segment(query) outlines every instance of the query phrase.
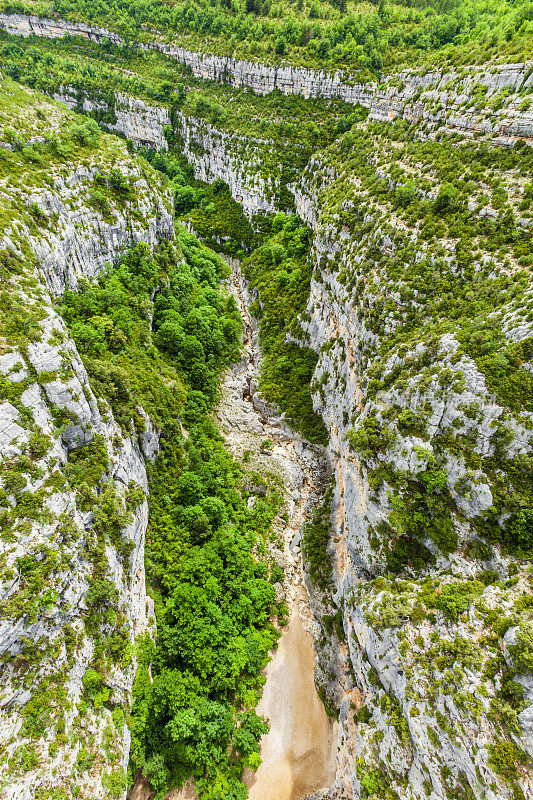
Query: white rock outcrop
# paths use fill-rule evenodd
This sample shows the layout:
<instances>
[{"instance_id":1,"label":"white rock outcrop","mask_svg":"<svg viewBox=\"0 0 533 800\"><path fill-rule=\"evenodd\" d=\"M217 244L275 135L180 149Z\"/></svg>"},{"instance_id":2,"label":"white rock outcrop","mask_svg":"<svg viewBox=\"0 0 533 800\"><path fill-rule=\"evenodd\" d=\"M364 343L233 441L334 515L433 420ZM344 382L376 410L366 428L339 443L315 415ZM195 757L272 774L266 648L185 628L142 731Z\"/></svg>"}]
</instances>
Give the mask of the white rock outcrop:
<instances>
[{"instance_id":1,"label":"white rock outcrop","mask_svg":"<svg viewBox=\"0 0 533 800\"><path fill-rule=\"evenodd\" d=\"M154 633L153 605L145 592L144 543L148 517L146 459L155 457L159 437L147 418L144 432L124 431L114 419L109 403L94 396L85 367L63 322L52 305L52 299L83 278L93 279L105 266L113 263L125 248L144 241L153 248L161 238L174 236L172 197L155 173L128 157L125 146L111 145L109 136L83 163L72 160L50 171L45 185L25 188L28 203L54 224L30 227L15 219L0 242L0 250L25 267L6 281L32 326L30 336L7 334L0 341L0 514L2 570L0 585L0 652L2 656L0 740L4 756L0 769L1 795L8 800L28 800L61 792L66 787L91 800L125 796L125 774L131 740L126 720L136 668L135 646L139 636ZM93 447L92 467L74 482L70 470L84 444ZM113 201L109 184L116 169L132 189L131 202ZM108 188L105 213L92 198L96 179ZM136 502L128 510L127 491L136 488ZM101 469L96 484L91 476L93 468ZM2 203L10 189L2 187ZM107 524L116 526L111 536ZM18 187L10 187L17 199Z\"/></svg>"},{"instance_id":2,"label":"white rock outcrop","mask_svg":"<svg viewBox=\"0 0 533 800\"><path fill-rule=\"evenodd\" d=\"M188 50L158 39L137 46L156 49L190 69L195 77L227 83L236 87L247 87L260 94L267 94L276 89L286 94L300 94L305 97L337 98L349 103L360 104L370 109L370 119L390 121L398 117L413 121L422 120L465 132L484 131L503 144L511 144L518 138L533 139L533 107L525 108L519 91L533 85L531 62L515 64L500 64L486 68L473 68L466 76L453 71L413 72L406 70L385 76L381 84L376 82L356 83L346 71L329 72L298 67L287 63L275 65ZM0 26L12 35L62 37L68 34L101 42L107 39L119 45L124 41L119 35L102 28L56 19L40 18L32 15L0 14ZM498 116L494 112L494 103L502 92Z\"/></svg>"}]
</instances>

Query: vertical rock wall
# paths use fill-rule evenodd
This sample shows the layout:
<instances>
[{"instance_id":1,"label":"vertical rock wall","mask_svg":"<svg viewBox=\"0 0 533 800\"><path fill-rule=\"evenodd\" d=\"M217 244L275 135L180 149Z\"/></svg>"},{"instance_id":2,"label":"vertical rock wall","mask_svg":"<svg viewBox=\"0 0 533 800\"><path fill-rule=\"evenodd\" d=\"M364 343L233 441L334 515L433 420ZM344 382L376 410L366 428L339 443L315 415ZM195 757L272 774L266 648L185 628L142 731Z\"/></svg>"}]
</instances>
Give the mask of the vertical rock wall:
<instances>
[{"instance_id":1,"label":"vertical rock wall","mask_svg":"<svg viewBox=\"0 0 533 800\"><path fill-rule=\"evenodd\" d=\"M468 132L483 131L491 134L502 143L511 143L518 137L533 139L533 108L523 108L523 91L533 85L533 74L530 69L531 62L516 64L500 64L490 68L470 67L460 73L452 71L412 72L406 70L386 76L381 84L374 82L362 84L353 81L347 73L340 71L334 73L297 67L288 64L274 65L191 51L170 43L156 40L137 46L157 49L189 68L195 77L223 82L238 87L247 87L260 94L267 94L275 89L287 94L300 94L306 97L337 98L349 103L358 103L370 109L370 119L390 121L398 117L412 121L427 120L442 126ZM0 14L0 24L8 33L25 36L61 37L68 34L99 41L109 40L117 44L123 43L121 37L107 30L84 24L13 14Z\"/></svg>"},{"instance_id":2,"label":"vertical rock wall","mask_svg":"<svg viewBox=\"0 0 533 800\"><path fill-rule=\"evenodd\" d=\"M514 667L512 657L495 664L530 618L521 606L531 591L527 562L515 559L497 545L481 545L476 524L494 510L500 480L484 465L498 458L498 430L506 429L505 459L528 459L531 452L531 411L512 412L489 388L476 362L461 352L457 335L451 332L409 348L392 346L378 372L371 367L377 351L420 299L409 295L400 273L392 282L384 267L408 247L416 253L411 270L430 256L422 238L382 202L373 204L337 153L311 161L296 194L298 212L315 228L313 255L316 267L306 312L301 316L306 342L319 353L312 388L315 411L321 412L330 434L329 452L335 476L331 539L327 550L333 562L332 589L334 604L341 609L350 663L348 684L345 670L330 659L328 695L340 708L339 767L330 798L392 795L407 800L465 797L487 800L531 795L533 778L527 756L533 747L531 675ZM413 562L395 579L390 547L395 537L410 529L411 522L400 514L404 500L413 519L420 512L427 525L432 511L418 512L416 498L438 462L440 489L432 483L431 500L438 502L439 492L450 493L450 523L458 542L445 554L428 535L423 540L427 561ZM503 682L507 669L514 669L523 691L523 702L509 712L516 722L502 728ZM527 342L532 329L524 307L509 313L508 337ZM455 264L455 242L442 239L442 257ZM497 756L504 751L517 762L509 778ZM382 141L386 164L398 162L397 150ZM440 445L452 437L469 442L468 451ZM457 614L450 609L439 597L462 598ZM379 380L384 387L374 395L368 385ZM508 618L509 631L498 628L497 619ZM387 168L378 167L382 181L391 181ZM418 432L407 420L424 419Z\"/></svg>"},{"instance_id":3,"label":"vertical rock wall","mask_svg":"<svg viewBox=\"0 0 533 800\"><path fill-rule=\"evenodd\" d=\"M172 197L161 186L156 174L129 158L125 146L105 137L82 161L54 162L41 186L34 172L25 177L22 191L17 183L1 187L0 205L11 210L11 222L0 243L4 308L0 333L0 518L2 565L0 592L1 707L0 738L3 756L0 766L0 794L8 800L31 800L35 797L72 796L93 799L124 796L130 738L126 720L136 668L136 648L139 638L152 631L155 623L151 601L145 596L144 541L147 524L147 484L145 460L155 457L159 436L146 417L144 431L124 431L114 419L109 404L93 394L84 365L51 299L82 278L93 278L125 248L143 240L153 247L161 237L173 236ZM135 191L130 203L108 194L103 212L92 195L95 177L104 182L116 169ZM73 119L58 106L29 91L25 117L39 105L40 113L67 132ZM104 675L94 668L103 657L108 665ZM9 94L3 93L4 109L9 109ZM76 464L84 473L75 477Z\"/></svg>"}]
</instances>

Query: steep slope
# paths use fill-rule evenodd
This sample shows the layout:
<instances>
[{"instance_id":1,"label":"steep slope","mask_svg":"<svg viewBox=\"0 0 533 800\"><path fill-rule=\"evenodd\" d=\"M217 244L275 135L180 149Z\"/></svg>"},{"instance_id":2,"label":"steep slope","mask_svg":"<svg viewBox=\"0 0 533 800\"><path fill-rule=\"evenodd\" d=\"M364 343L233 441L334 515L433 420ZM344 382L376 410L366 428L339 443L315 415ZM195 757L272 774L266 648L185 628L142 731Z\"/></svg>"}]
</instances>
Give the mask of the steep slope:
<instances>
[{"instance_id":1,"label":"steep slope","mask_svg":"<svg viewBox=\"0 0 533 800\"><path fill-rule=\"evenodd\" d=\"M187 156L198 178L225 181L248 214L294 207L313 230L311 280L306 233L295 218L260 218L256 250L244 266L254 286L254 312L261 316L266 360L265 388L278 402L303 406L293 417L321 442L323 426L300 399L309 397L309 374L314 408L325 421L334 480L304 534L303 551L317 621L318 681L326 707L340 711L338 775L327 797L526 799L533 795L533 680L531 569L533 502L531 462L533 301L530 281L533 174L532 66L520 44L530 31L527 13L503 5L497 36L516 36L515 63L504 64L494 51L483 66L471 66L464 41L435 56L439 68L407 69L376 80L322 68L324 59L302 59L303 64L232 57L211 42L203 54L192 36L187 48L143 31L136 35L148 60L124 57L124 38L85 24L8 14L0 22L11 34L53 37L73 33L96 41L91 70L100 57L119 63L116 92L106 72L102 94L65 80L68 57L59 48L48 90L135 141ZM116 194L116 207L102 209L97 180L81 218L90 236L67 247L75 263L57 257L66 237L46 230L27 246L43 262L46 281L54 291L112 258L123 235L152 242L171 225L157 200L141 209L140 217L157 220L143 233L141 219L122 201L120 173L131 168L121 159L103 183ZM44 80L28 63L46 63L50 51L34 40L5 60L24 80ZM29 192L21 219L24 230L46 223L47 209L66 215L57 198ZM360 103L370 110L367 121L323 100L290 105L299 94ZM67 437L85 436L85 425L100 425L91 395ZM153 781L168 779L159 775L149 729L143 733ZM96 222L108 232L95 252L86 250ZM18 408L9 394L7 435L21 435L12 425ZM125 82L127 73L146 80L137 95ZM190 68L195 77L170 69L165 56ZM329 108L335 109L336 131L325 139ZM76 135L79 145L97 135L90 125ZM11 764L36 765L25 749ZM37 163L9 132L11 148ZM248 87L267 98L257 100L230 87ZM175 752L164 742L167 771ZM65 43L83 61L82 45ZM154 74L169 80L167 86L149 82ZM315 112L316 126L301 130ZM16 562L21 582L26 562ZM74 371L86 381L78 361Z\"/></svg>"},{"instance_id":2,"label":"steep slope","mask_svg":"<svg viewBox=\"0 0 533 800\"><path fill-rule=\"evenodd\" d=\"M111 4L104 0L96 6L83 0L56 0L37 4L32 2L6 3L3 8L8 12L15 10L53 18L48 25L54 35L61 34L63 27L56 17L68 18L83 35L138 42L141 46L154 45L176 51L200 52L232 59L258 61L283 70L287 65L335 72L340 69L351 78L366 80L394 67L419 65L426 68L447 63L473 64L519 61L529 54L532 29L532 11L528 1L492 0L474 4L466 0L456 0L452 3L433 0L416 4L393 0L369 4L344 0L328 3L318 0L309 4L280 0L276 5L260 0L226 2L140 3L126 0ZM38 18L25 23L26 32L46 30Z\"/></svg>"},{"instance_id":3,"label":"steep slope","mask_svg":"<svg viewBox=\"0 0 533 800\"><path fill-rule=\"evenodd\" d=\"M272 623L283 620L287 608L274 589L284 573L272 558L286 514L279 476L263 468L260 476L244 452L240 463L229 454L208 411L216 398L219 372L239 354L240 317L233 298L218 288L229 267L182 227L173 238L172 198L165 178L113 136L103 136L96 123L6 79L2 85L4 267L2 354L2 535L4 544L2 626L3 665L2 787L8 797L125 797L128 754L132 778L142 770L161 794L193 776L200 792L244 792L243 771L256 769L263 722L255 713L264 667L279 633ZM146 598L145 563L162 635L155 638L153 603ZM146 553L148 471L150 478L149 546ZM51 305L55 294L63 320Z\"/></svg>"},{"instance_id":4,"label":"steep slope","mask_svg":"<svg viewBox=\"0 0 533 800\"><path fill-rule=\"evenodd\" d=\"M94 395L84 365L52 303L53 295L84 277L94 276L128 244L144 241L151 245L173 232L172 199L155 173L130 158L124 146L55 103L5 79L1 81L2 244L2 291L0 443L1 455L2 620L0 624L2 660L2 796L9 798L52 797L57 786L90 798L123 796L130 735L125 723L135 671L135 641L154 625L151 603L146 596L144 573L144 542L147 520L145 457L153 458L159 440L147 417L142 431L127 433L116 422L107 403ZM102 660L107 661L105 685L100 674ZM96 507L94 491L101 493Z\"/></svg>"},{"instance_id":5,"label":"steep slope","mask_svg":"<svg viewBox=\"0 0 533 800\"><path fill-rule=\"evenodd\" d=\"M302 320L306 341L320 354L312 387L315 407L323 416L331 436L329 448L335 470L332 536L310 562L334 560L328 602L342 613L352 679L330 673L329 695L340 704L343 751L335 796L421 797L529 797L533 789L530 757L533 750L531 656L531 390L531 200L532 150L526 146L504 151L452 137L431 141L421 128L376 124L353 130L306 170L299 208L313 209L315 270L308 306Z\"/></svg>"},{"instance_id":6,"label":"steep slope","mask_svg":"<svg viewBox=\"0 0 533 800\"><path fill-rule=\"evenodd\" d=\"M183 68L185 81L189 75L205 81L215 81L232 87L246 87L263 96L277 90L286 95L296 94L308 98L337 99L350 104L359 104L370 109L370 118L386 121L402 116L410 121L427 120L465 131L477 130L492 134L496 137L533 137L533 112L530 96L533 90L533 76L531 61L490 62L474 64L467 61L459 67L451 60L437 66L398 69L397 60L379 81L372 77L359 82L342 70L329 71L322 69L301 68L290 64L274 65L269 61L244 60L202 52L191 51L165 43L151 43L140 46L145 52L153 49L171 62L176 59ZM0 14L0 26L11 35L26 37L62 38L68 35L100 44L112 41L116 46L125 45L126 40L103 29L61 20L18 15ZM143 126L138 123L140 108L132 115L136 122L126 122L128 102L118 97L118 106L126 105L126 118L119 113L118 129L135 139L142 139ZM167 124L160 116L160 124ZM160 145L160 135L155 141Z\"/></svg>"}]
</instances>

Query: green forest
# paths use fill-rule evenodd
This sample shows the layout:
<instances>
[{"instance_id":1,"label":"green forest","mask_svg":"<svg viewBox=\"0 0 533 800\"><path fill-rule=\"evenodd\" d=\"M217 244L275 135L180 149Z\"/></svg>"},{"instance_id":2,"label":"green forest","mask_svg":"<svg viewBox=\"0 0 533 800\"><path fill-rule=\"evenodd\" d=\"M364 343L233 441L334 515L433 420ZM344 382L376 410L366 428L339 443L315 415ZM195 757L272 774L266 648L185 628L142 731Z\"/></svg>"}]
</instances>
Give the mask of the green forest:
<instances>
[{"instance_id":1,"label":"green forest","mask_svg":"<svg viewBox=\"0 0 533 800\"><path fill-rule=\"evenodd\" d=\"M89 800L93 777L101 800L118 800L142 781L157 800L191 782L200 800L247 800L250 775L260 769L267 714L259 707L269 664L296 608L314 648L310 671L325 712L339 723L339 781L364 800L436 797L467 800L526 800L532 772L525 737L533 660L533 290L533 151L532 146L533 0L0 0L0 12L92 24L123 39L10 35L0 30L0 218L0 440L16 431L0 461L2 615L13 623L13 645L0 652L0 704L15 721L0 755L0 795L15 778L40 800ZM218 81L199 78L170 54L173 47L275 67L277 89L262 95L261 69L227 70ZM324 71L352 87L361 104L307 95L307 85L285 77L293 66ZM229 380L237 418L222 412ZM282 422L263 410L257 392L283 415Z\"/></svg>"},{"instance_id":2,"label":"green forest","mask_svg":"<svg viewBox=\"0 0 533 800\"><path fill-rule=\"evenodd\" d=\"M46 16L53 13L65 18L88 21L120 33L127 41L138 41L164 35L194 50L201 44L217 52L260 60L289 61L302 65L347 69L360 78L377 76L392 66L449 62L455 64L499 60L525 60L530 53L528 40L533 30L533 6L530 0L515 3L508 0L415 0L401 3L388 0L358 3L347 0L305 0L199 0L162 4L152 1L126 0L89 2L85 0L57 0L26 5L18 0L3 0L3 10L13 12L29 11Z\"/></svg>"},{"instance_id":3,"label":"green forest","mask_svg":"<svg viewBox=\"0 0 533 800\"><path fill-rule=\"evenodd\" d=\"M116 420L128 431L133 424L141 432L145 424L137 410L140 404L163 433L161 452L150 472L150 518L146 548L146 575L155 604L158 632L155 646L149 636L138 643L139 668L135 679L130 724L133 739L130 765L131 779L142 769L160 797L192 775L203 797L244 799L246 791L241 779L244 767L257 768L259 739L267 727L253 711L261 693L262 669L279 634L270 622L284 611L276 605L272 583L280 579L280 570L266 559L265 542L271 534L271 521L280 510L281 496L275 482L266 483L265 496L248 508L249 471L229 455L218 429L207 415L217 397L219 372L237 356L241 322L233 299L222 294L218 281L228 273L226 264L182 228L172 246L163 244L153 258L144 244L126 253L115 267L100 275L95 286L83 281L77 291L66 291L59 308L70 329L97 391L109 400ZM102 686L109 650L103 649L93 664L87 687L93 702ZM99 588L106 585L105 573L95 573L92 579L100 610L113 609L113 599ZM84 473L97 456L93 444L79 450L77 460ZM146 321L153 315L151 330ZM185 439L182 424L189 430Z\"/></svg>"}]
</instances>

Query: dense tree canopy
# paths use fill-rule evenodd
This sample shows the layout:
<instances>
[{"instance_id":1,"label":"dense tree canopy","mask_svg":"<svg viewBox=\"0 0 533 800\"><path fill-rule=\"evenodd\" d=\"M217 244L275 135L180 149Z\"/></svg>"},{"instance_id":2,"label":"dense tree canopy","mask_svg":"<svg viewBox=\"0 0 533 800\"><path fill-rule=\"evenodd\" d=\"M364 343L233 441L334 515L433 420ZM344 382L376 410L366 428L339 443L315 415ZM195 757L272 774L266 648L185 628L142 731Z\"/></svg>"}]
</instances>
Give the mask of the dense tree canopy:
<instances>
[{"instance_id":1,"label":"dense tree canopy","mask_svg":"<svg viewBox=\"0 0 533 800\"><path fill-rule=\"evenodd\" d=\"M509 0L391 0L360 4L341 0L315 0L311 3L264 0L188 0L182 2L163 3L155 0L98 0L53 0L53 11L60 16L83 19L118 30L129 40L145 39L148 31L180 34L192 45L210 42L210 47L253 57L286 58L296 61L353 69L363 75L378 74L391 65L414 63L436 54L439 59L456 57L468 63L480 56L486 59L521 53L526 59L533 26L533 7L530 0L514 3ZM24 9L24 3L10 1L3 5L12 11Z\"/></svg>"}]
</instances>

